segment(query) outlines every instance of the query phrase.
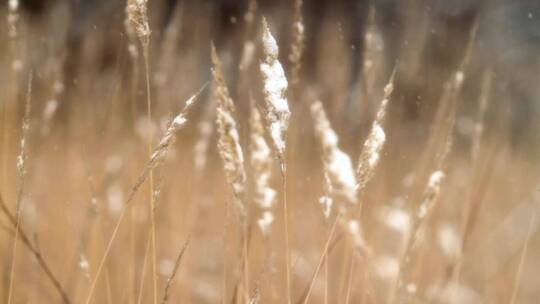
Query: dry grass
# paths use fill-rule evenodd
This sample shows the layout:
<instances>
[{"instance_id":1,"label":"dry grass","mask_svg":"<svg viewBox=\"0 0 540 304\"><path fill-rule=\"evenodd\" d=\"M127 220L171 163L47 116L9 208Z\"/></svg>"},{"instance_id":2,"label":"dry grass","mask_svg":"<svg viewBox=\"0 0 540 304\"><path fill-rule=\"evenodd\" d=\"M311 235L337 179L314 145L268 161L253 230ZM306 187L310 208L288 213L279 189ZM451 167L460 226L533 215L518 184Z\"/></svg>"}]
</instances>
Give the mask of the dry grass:
<instances>
[{"instance_id":1,"label":"dry grass","mask_svg":"<svg viewBox=\"0 0 540 304\"><path fill-rule=\"evenodd\" d=\"M538 82L524 65L507 74L475 45L483 36L482 22L473 23L463 48L447 52L461 54L447 71L440 63L423 60L422 46L430 40L425 19L419 29L412 11L402 32L414 42L400 48L401 64L385 57L384 32L373 7L369 15L361 77L352 89L349 79L354 61L340 16L327 15L321 22L319 45L310 45L309 16L301 14L310 2L297 0L282 6L268 7L251 0L243 13L223 24L210 7L187 2L176 8L164 29L161 3L157 1L130 0L126 9L118 7L91 17L92 26L80 28L76 50L70 46L69 9L59 2L39 18L28 15L15 0L0 8L0 18L7 22L0 35L0 89L0 302L13 303L386 303L534 303L540 296L540 245L538 215L538 123L531 122L522 130L513 118L523 113L520 93L504 92L505 84L519 78L519 89ZM531 101L540 97L538 90L529 90Z\"/></svg>"}]
</instances>

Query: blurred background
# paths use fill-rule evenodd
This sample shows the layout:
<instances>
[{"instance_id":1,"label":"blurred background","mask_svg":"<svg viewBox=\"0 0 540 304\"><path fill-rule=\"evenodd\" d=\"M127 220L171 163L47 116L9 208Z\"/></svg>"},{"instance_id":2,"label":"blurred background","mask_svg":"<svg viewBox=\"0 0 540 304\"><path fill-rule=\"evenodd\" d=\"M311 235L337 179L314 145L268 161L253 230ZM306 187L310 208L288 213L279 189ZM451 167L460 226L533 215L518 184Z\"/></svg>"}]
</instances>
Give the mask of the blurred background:
<instances>
[{"instance_id":1,"label":"blurred background","mask_svg":"<svg viewBox=\"0 0 540 304\"><path fill-rule=\"evenodd\" d=\"M414 284L402 289L395 303L535 303L540 296L540 237L538 233L538 193L540 133L540 1L530 0L330 0L304 0L300 8L305 36L298 74L294 74L291 59L296 0L171 0L149 1L150 38L147 71L140 43L126 31L125 0L20 0L15 18L9 9L10 1L0 0L0 166L0 194L13 213L20 199L21 225L48 261L74 304L84 300L105 246L127 195L148 160L147 144L156 145L170 121L204 83L211 82L189 115L186 127L155 174L159 194L156 212L160 296L173 267L175 258L189 235L190 242L171 293L171 302L210 303L232 301L235 273L222 274L224 264L233 269L238 262L238 238L231 227L237 222L226 204L230 197L216 145L215 116L210 55L211 41L216 45L235 107L241 142L248 156L250 100L262 105L262 86L259 74L261 19L265 15L279 46L279 56L289 80L288 97L292 115L288 144L288 193L293 269L293 300L298 301L310 281L330 229L317 202L323 191L321 152L314 137L308 104L320 98L345 152L356 161L372 125L386 84L394 73L394 87L384 127L387 139L380 165L362 197L362 219L367 240L373 251L373 260L357 262L353 278L345 242L337 242L329 258L330 270L329 293L333 303L345 303L347 277L354 287L348 298L350 303L384 303L396 276L397 257L430 174L436 167L448 131L453 139L451 152L443 166L446 176L438 203L412 259L413 270L406 277ZM150 215L146 183L133 203L128 220L123 224L95 293L94 303L149 303L153 294L148 254ZM253 228L250 249L250 279L264 303L283 303L283 218L276 216L275 231L268 242ZM19 243L12 303L58 303L59 297L26 248ZM8 297L14 230L7 217L0 215L0 302ZM23 186L17 168L25 100L31 100L25 181ZM310 303L324 303L323 277L317 278ZM152 102L152 120L146 118L146 71L149 77ZM272 184L279 190L279 170L276 162ZM460 278L451 278L460 262Z\"/></svg>"}]
</instances>

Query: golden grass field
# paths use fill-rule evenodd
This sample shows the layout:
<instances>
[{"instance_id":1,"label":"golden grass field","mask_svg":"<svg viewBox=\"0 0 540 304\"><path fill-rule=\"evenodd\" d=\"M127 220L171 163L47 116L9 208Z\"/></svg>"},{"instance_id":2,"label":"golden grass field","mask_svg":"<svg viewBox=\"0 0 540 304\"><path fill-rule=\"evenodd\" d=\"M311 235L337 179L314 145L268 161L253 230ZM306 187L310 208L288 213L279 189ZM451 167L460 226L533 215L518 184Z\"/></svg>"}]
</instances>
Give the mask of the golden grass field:
<instances>
[{"instance_id":1,"label":"golden grass field","mask_svg":"<svg viewBox=\"0 0 540 304\"><path fill-rule=\"evenodd\" d=\"M515 119L519 104L500 79L519 79L533 89L538 81L536 62L506 70L477 48L474 32L462 34L469 40L461 49L446 52L459 54L458 63L450 70L425 61L421 49L429 29L421 22L408 21L403 31L410 43L401 50L402 64L396 65L385 57L381 28L371 22L368 28L361 75L352 96L349 80L353 59L338 15L321 20L320 45L308 51L292 25L301 21L291 1L289 10L251 7L247 18L227 32L205 6L189 2L176 8L170 23L161 31L159 1L151 1L147 18L144 1L131 1L136 6L130 21L121 6L109 14L97 14L84 25L73 24L68 6L57 2L39 19L7 5L0 6L0 181L0 303L454 303L536 303L540 297L540 274L538 123L527 116ZM268 129L273 97L266 92L267 79L260 66L268 61L264 41L263 14L277 43L288 86L284 93L291 115L285 134L286 144L281 158ZM316 100L320 100L329 122L339 139L339 148L352 162L353 170L367 160L356 176L373 176L353 191L352 206L340 191L343 171L331 164L337 146L322 146L317 127L327 130L311 113ZM249 118L254 108L263 115L261 140L271 149L262 156L270 187L276 193L269 211L275 219L266 235L257 223L263 212L257 202L260 173L252 164L254 127ZM238 150L226 150L229 145L241 147L243 169L235 161L224 162L229 171L248 177L232 188L221 155L237 156ZM188 120L170 135L167 130L188 99L201 90L183 117ZM380 151L371 151L369 139L376 123L386 135ZM326 195L335 201L330 216L326 218L319 198ZM363 244L359 245L349 224L353 220L360 224ZM82 26L76 44L77 57L69 39L74 26ZM376 119L384 97L387 101L384 119ZM212 40L218 49L213 64L210 56ZM315 61L301 59L307 51L315 52ZM304 73L305 65L313 65L316 76ZM246 208L246 218L239 217L238 203ZM384 96L384 88L391 81L394 91ZM236 110L229 113L228 93ZM151 34L140 32L148 21ZM127 35L124 17L134 32ZM432 181L437 172L443 175L437 184ZM223 81L216 80L220 64ZM229 127L236 125L236 141ZM288 58L295 50L300 59ZM149 161L156 150L157 162ZM412 91L424 96L415 100Z\"/></svg>"}]
</instances>

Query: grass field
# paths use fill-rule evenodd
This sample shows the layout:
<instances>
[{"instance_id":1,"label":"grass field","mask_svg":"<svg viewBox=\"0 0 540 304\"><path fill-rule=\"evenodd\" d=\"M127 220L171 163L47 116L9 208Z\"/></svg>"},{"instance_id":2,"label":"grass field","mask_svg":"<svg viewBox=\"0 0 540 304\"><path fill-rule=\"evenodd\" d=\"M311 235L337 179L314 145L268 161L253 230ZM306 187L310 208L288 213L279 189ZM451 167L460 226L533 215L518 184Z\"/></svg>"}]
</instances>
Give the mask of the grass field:
<instances>
[{"instance_id":1,"label":"grass field","mask_svg":"<svg viewBox=\"0 0 540 304\"><path fill-rule=\"evenodd\" d=\"M308 44L300 0L275 9L250 5L246 14L227 21L234 26L226 27L202 5L187 3L176 8L169 23L161 28L160 3L134 0L122 7L74 23L67 4L57 3L39 18L29 15L12 0L0 10L0 129L0 303L457 303L535 303L540 296L540 270L538 126L538 115L521 116L520 95L507 90L504 84L518 79L521 87L534 88L539 79L533 70L518 65L508 72L477 47L475 27L464 35L468 42L447 54L461 54L453 68L426 59L422 49L430 28L411 13L403 31L409 43L402 47L398 64L385 57L384 30L374 21L367 26L360 76L351 87L350 77L355 55L347 41L345 24L338 16L323 18L318 45ZM535 106L540 95L528 94Z\"/></svg>"}]
</instances>

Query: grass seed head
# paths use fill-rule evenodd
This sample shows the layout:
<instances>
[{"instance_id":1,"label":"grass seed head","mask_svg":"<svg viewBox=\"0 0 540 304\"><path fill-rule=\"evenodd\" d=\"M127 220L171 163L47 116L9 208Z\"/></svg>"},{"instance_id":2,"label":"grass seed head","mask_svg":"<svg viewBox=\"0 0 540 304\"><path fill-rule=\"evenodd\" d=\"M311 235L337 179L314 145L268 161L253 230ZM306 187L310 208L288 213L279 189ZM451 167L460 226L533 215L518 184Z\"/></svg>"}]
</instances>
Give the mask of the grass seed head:
<instances>
[{"instance_id":1,"label":"grass seed head","mask_svg":"<svg viewBox=\"0 0 540 304\"><path fill-rule=\"evenodd\" d=\"M263 93L267 109L266 117L269 124L270 134L275 148L282 159L285 149L285 138L289 123L290 115L286 93L288 83L282 66L278 59L279 48L276 41L269 30L267 22L263 18L263 27L262 42L264 58L260 65L260 69L264 83Z\"/></svg>"},{"instance_id":2,"label":"grass seed head","mask_svg":"<svg viewBox=\"0 0 540 304\"><path fill-rule=\"evenodd\" d=\"M352 204L357 204L357 199L356 180L351 160L349 156L338 147L338 139L337 135L333 130L327 118L326 114L320 101L315 101L311 106L311 113L315 127L315 134L322 149L324 169L331 186L331 195L343 201Z\"/></svg>"},{"instance_id":3,"label":"grass seed head","mask_svg":"<svg viewBox=\"0 0 540 304\"><path fill-rule=\"evenodd\" d=\"M271 176L271 151L264 137L264 130L260 114L257 108L253 106L251 110L250 121L251 134L250 141L250 148L251 152L250 157L251 164L255 181L254 198L256 203L263 212L262 217L257 221L263 233L267 234L273 219L272 208L275 201L276 191L270 187L269 181Z\"/></svg>"},{"instance_id":4,"label":"grass seed head","mask_svg":"<svg viewBox=\"0 0 540 304\"><path fill-rule=\"evenodd\" d=\"M127 17L136 34L143 45L148 45L151 32L148 19L147 6L148 0L128 0L126 7L126 11Z\"/></svg>"},{"instance_id":5,"label":"grass seed head","mask_svg":"<svg viewBox=\"0 0 540 304\"><path fill-rule=\"evenodd\" d=\"M231 186L234 195L235 203L238 213L243 220L246 215L246 211L244 199L245 193L246 176L244 166L244 158L236 123L234 117L235 109L234 104L230 96L226 85L218 56L215 48L212 44L211 53L212 61L214 66L213 73L215 84L215 97L217 101L217 122L219 135L218 144L219 153L224 163L224 167L228 182Z\"/></svg>"},{"instance_id":6,"label":"grass seed head","mask_svg":"<svg viewBox=\"0 0 540 304\"><path fill-rule=\"evenodd\" d=\"M385 86L383 98L371 130L365 143L359 158L357 170L358 190L362 191L373 176L380 159L380 155L386 140L386 135L382 126L386 113L387 106L390 97L393 91L393 80L394 76L392 76L390 82Z\"/></svg>"}]
</instances>

